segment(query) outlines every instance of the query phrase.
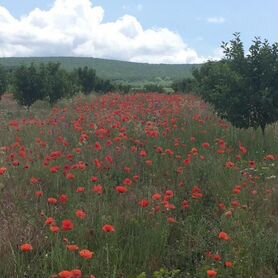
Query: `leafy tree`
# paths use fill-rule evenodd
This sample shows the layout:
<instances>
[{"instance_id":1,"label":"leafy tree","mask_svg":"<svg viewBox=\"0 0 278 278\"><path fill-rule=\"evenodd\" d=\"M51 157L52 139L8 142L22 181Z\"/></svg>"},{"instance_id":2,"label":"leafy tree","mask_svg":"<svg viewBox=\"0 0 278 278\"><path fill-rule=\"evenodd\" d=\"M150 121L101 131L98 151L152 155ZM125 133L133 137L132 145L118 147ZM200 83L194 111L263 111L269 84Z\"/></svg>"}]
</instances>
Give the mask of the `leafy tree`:
<instances>
[{"instance_id":1,"label":"leafy tree","mask_svg":"<svg viewBox=\"0 0 278 278\"><path fill-rule=\"evenodd\" d=\"M75 71L75 73L77 78L77 82L81 89L86 95L90 93L94 90L95 90L96 86L97 79L95 70L86 66L87 67L79 68Z\"/></svg>"},{"instance_id":2,"label":"leafy tree","mask_svg":"<svg viewBox=\"0 0 278 278\"><path fill-rule=\"evenodd\" d=\"M60 64L58 63L48 63L46 67L42 64L41 63L40 69L42 78L44 79L44 85L45 95L48 99L51 105L55 103L60 99L68 95L72 96L73 92L73 85L74 85L71 81L69 74L64 70L60 68Z\"/></svg>"},{"instance_id":3,"label":"leafy tree","mask_svg":"<svg viewBox=\"0 0 278 278\"><path fill-rule=\"evenodd\" d=\"M107 92L111 92L114 88L113 84L108 80L105 80L97 77L96 80L96 84L95 88L96 92L107 93Z\"/></svg>"},{"instance_id":4,"label":"leafy tree","mask_svg":"<svg viewBox=\"0 0 278 278\"><path fill-rule=\"evenodd\" d=\"M154 92L163 93L164 91L162 86L157 84L151 83L147 84L145 84L143 90L146 92Z\"/></svg>"},{"instance_id":5,"label":"leafy tree","mask_svg":"<svg viewBox=\"0 0 278 278\"><path fill-rule=\"evenodd\" d=\"M246 128L251 127L256 128L260 127L264 135L266 125L278 121L278 43L270 44L266 39L262 42L260 38L256 37L252 45L249 49L249 54L245 57L243 44L239 33L235 33L233 39L228 43L222 43L225 57L220 62L214 62L210 61L199 69L194 71L193 74L198 83L198 89L199 93L204 100L212 104L219 116L228 120L235 126L241 128Z\"/></svg>"},{"instance_id":6,"label":"leafy tree","mask_svg":"<svg viewBox=\"0 0 278 278\"><path fill-rule=\"evenodd\" d=\"M42 77L41 73L36 66L32 63L29 67L23 65L17 68L14 73L13 83L15 91L14 92L14 97L19 104L26 106L29 108L34 102L38 100L42 100L45 96L44 80Z\"/></svg>"},{"instance_id":7,"label":"leafy tree","mask_svg":"<svg viewBox=\"0 0 278 278\"><path fill-rule=\"evenodd\" d=\"M190 93L195 90L195 83L196 83L195 79L191 78L183 78L185 79L174 81L172 84L172 89L176 92Z\"/></svg>"},{"instance_id":8,"label":"leafy tree","mask_svg":"<svg viewBox=\"0 0 278 278\"><path fill-rule=\"evenodd\" d=\"M59 63L51 63L45 64L41 63L38 67L33 64L29 66L24 65L16 69L14 73L14 86L15 90L14 95L19 104L29 107L37 100L47 99L50 103L52 105L62 98L67 96L71 96L74 94L76 87L74 81L71 77L65 70L61 69Z\"/></svg>"},{"instance_id":9,"label":"leafy tree","mask_svg":"<svg viewBox=\"0 0 278 278\"><path fill-rule=\"evenodd\" d=\"M1 98L1 97L5 92L7 88L7 74L4 68L0 65L0 100Z\"/></svg>"},{"instance_id":10,"label":"leafy tree","mask_svg":"<svg viewBox=\"0 0 278 278\"><path fill-rule=\"evenodd\" d=\"M131 85L127 84L118 84L115 89L124 94L128 94L132 88Z\"/></svg>"}]
</instances>

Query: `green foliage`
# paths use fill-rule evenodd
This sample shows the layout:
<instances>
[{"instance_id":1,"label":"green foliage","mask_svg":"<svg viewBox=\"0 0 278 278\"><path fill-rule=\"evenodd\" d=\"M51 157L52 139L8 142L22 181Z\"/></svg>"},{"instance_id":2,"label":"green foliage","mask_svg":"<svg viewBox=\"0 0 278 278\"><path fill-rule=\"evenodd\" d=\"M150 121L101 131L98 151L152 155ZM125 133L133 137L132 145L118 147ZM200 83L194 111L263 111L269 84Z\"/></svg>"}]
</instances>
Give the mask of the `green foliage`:
<instances>
[{"instance_id":1,"label":"green foliage","mask_svg":"<svg viewBox=\"0 0 278 278\"><path fill-rule=\"evenodd\" d=\"M179 269L173 270L168 270L164 268L162 268L158 271L156 271L154 272L152 277L155 278L173 278L178 277L181 271ZM147 276L145 272L143 272L136 277L137 278L147 278Z\"/></svg>"},{"instance_id":2,"label":"green foliage","mask_svg":"<svg viewBox=\"0 0 278 278\"><path fill-rule=\"evenodd\" d=\"M37 100L48 100L51 105L55 104L60 99L66 97L72 97L76 92L81 91L85 93L86 95L93 91L106 93L113 90L114 88L113 84L108 80L104 80L96 76L96 74L94 70L87 67L79 68L72 72L68 72L61 68L60 63L51 63L45 64L41 63L40 65L31 64L30 66L23 65L15 69L13 75L14 96L19 104L29 107Z\"/></svg>"},{"instance_id":3,"label":"green foliage","mask_svg":"<svg viewBox=\"0 0 278 278\"><path fill-rule=\"evenodd\" d=\"M95 70L91 69L93 68L88 68L88 66L86 66L82 68L79 67L78 69L74 70L74 72L76 75L77 79L77 83L80 87L83 93L87 95L93 91L96 87L96 83L97 79Z\"/></svg>"},{"instance_id":4,"label":"green foliage","mask_svg":"<svg viewBox=\"0 0 278 278\"><path fill-rule=\"evenodd\" d=\"M119 84L115 86L115 89L120 92L124 94L126 94L130 92L132 87L130 86L132 85L126 84Z\"/></svg>"},{"instance_id":5,"label":"green foliage","mask_svg":"<svg viewBox=\"0 0 278 278\"><path fill-rule=\"evenodd\" d=\"M97 77L96 79L96 83L95 88L96 92L105 93L111 92L114 88L113 84L108 80L105 80Z\"/></svg>"},{"instance_id":6,"label":"green foliage","mask_svg":"<svg viewBox=\"0 0 278 278\"><path fill-rule=\"evenodd\" d=\"M42 77L44 79L44 83L43 87L44 89L44 94L49 101L52 106L55 103L60 99L64 97L68 94L72 95L73 93L73 85L70 81L69 75L68 74L65 70L61 69L60 68L60 64L56 63L50 63L46 65L46 66L42 64L40 65L40 69Z\"/></svg>"},{"instance_id":7,"label":"green foliage","mask_svg":"<svg viewBox=\"0 0 278 278\"><path fill-rule=\"evenodd\" d=\"M14 97L19 104L29 107L37 100L42 100L45 96L44 83L44 79L41 72L37 69L34 64L29 65L28 67L23 65L15 70L14 75L14 89L15 87Z\"/></svg>"},{"instance_id":8,"label":"green foliage","mask_svg":"<svg viewBox=\"0 0 278 278\"><path fill-rule=\"evenodd\" d=\"M261 41L260 38L255 38L247 56L244 56L244 50L239 33L235 33L234 38L228 43L223 43L222 46L225 56L220 62L208 62L201 68L192 72L198 83L198 91L202 98L213 105L218 115L223 118L228 120L235 126L241 128L246 128L251 127L256 128L261 127L263 134L267 124L275 123L278 119L278 43L270 45L267 40Z\"/></svg>"},{"instance_id":9,"label":"green foliage","mask_svg":"<svg viewBox=\"0 0 278 278\"><path fill-rule=\"evenodd\" d=\"M196 83L195 79L191 78L183 78L185 79L174 81L171 86L175 92L192 93L194 91L196 84Z\"/></svg>"},{"instance_id":10,"label":"green foliage","mask_svg":"<svg viewBox=\"0 0 278 278\"><path fill-rule=\"evenodd\" d=\"M7 88L7 74L4 68L0 65L0 100L2 95L3 95Z\"/></svg>"},{"instance_id":11,"label":"green foliage","mask_svg":"<svg viewBox=\"0 0 278 278\"><path fill-rule=\"evenodd\" d=\"M147 276L145 272L143 272L136 277L137 278L147 278Z\"/></svg>"},{"instance_id":12,"label":"green foliage","mask_svg":"<svg viewBox=\"0 0 278 278\"><path fill-rule=\"evenodd\" d=\"M149 84L145 84L143 90L146 92L154 92L163 93L164 91L162 86L158 84L150 83Z\"/></svg>"},{"instance_id":13,"label":"green foliage","mask_svg":"<svg viewBox=\"0 0 278 278\"><path fill-rule=\"evenodd\" d=\"M32 64L28 66L23 65L15 70L13 77L14 92L14 96L18 103L25 106L30 107L35 101L40 100L47 99L50 103L52 105L60 99L64 97L68 94L73 95L73 84L71 81L70 77L64 69L60 69L60 64L56 63L49 63L48 65L42 64L38 66Z\"/></svg>"},{"instance_id":14,"label":"green foliage","mask_svg":"<svg viewBox=\"0 0 278 278\"><path fill-rule=\"evenodd\" d=\"M158 271L155 271L153 277L154 278L172 278L177 277L177 276L180 272L181 271L177 269L175 270L169 270L162 268Z\"/></svg>"}]
</instances>

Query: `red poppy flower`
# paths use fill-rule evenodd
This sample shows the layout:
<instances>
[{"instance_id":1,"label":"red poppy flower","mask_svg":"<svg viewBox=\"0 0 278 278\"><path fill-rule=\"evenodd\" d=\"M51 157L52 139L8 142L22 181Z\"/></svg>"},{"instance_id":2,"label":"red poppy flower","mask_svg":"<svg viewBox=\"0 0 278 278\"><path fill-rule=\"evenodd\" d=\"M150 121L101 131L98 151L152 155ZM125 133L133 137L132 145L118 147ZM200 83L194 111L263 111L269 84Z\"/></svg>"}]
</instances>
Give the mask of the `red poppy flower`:
<instances>
[{"instance_id":1,"label":"red poppy flower","mask_svg":"<svg viewBox=\"0 0 278 278\"><path fill-rule=\"evenodd\" d=\"M95 150L97 151L101 151L102 149L102 147L100 143L98 142L96 142L95 145Z\"/></svg>"},{"instance_id":2,"label":"red poppy flower","mask_svg":"<svg viewBox=\"0 0 278 278\"><path fill-rule=\"evenodd\" d=\"M213 259L217 262L221 261L222 259L220 255L218 254L217 254L213 256Z\"/></svg>"},{"instance_id":3,"label":"red poppy flower","mask_svg":"<svg viewBox=\"0 0 278 278\"><path fill-rule=\"evenodd\" d=\"M132 180L128 178L126 178L123 182L124 185L128 185L128 186L132 185Z\"/></svg>"},{"instance_id":4,"label":"red poppy flower","mask_svg":"<svg viewBox=\"0 0 278 278\"><path fill-rule=\"evenodd\" d=\"M1 167L0 170L0 176L5 174L7 172L7 168L5 167Z\"/></svg>"},{"instance_id":5,"label":"red poppy flower","mask_svg":"<svg viewBox=\"0 0 278 278\"><path fill-rule=\"evenodd\" d=\"M30 179L31 184L38 184L40 181L40 179L33 177Z\"/></svg>"},{"instance_id":6,"label":"red poppy flower","mask_svg":"<svg viewBox=\"0 0 278 278\"><path fill-rule=\"evenodd\" d=\"M20 251L27 253L27 252L31 252L33 249L32 245L27 243L26 243L22 245L21 245L20 249L22 250Z\"/></svg>"},{"instance_id":7,"label":"red poppy flower","mask_svg":"<svg viewBox=\"0 0 278 278\"><path fill-rule=\"evenodd\" d=\"M249 167L252 169L256 169L256 162L252 160L253 161L249 161Z\"/></svg>"},{"instance_id":8,"label":"red poppy flower","mask_svg":"<svg viewBox=\"0 0 278 278\"><path fill-rule=\"evenodd\" d=\"M227 161L225 165L225 167L229 169L233 169L235 167L235 163L234 163L231 161Z\"/></svg>"},{"instance_id":9,"label":"red poppy flower","mask_svg":"<svg viewBox=\"0 0 278 278\"><path fill-rule=\"evenodd\" d=\"M147 152L144 150L140 151L140 154L138 154L142 157L147 157Z\"/></svg>"},{"instance_id":10,"label":"red poppy flower","mask_svg":"<svg viewBox=\"0 0 278 278\"><path fill-rule=\"evenodd\" d=\"M63 220L62 223L62 230L65 231L69 231L73 230L74 226L73 222L70 220Z\"/></svg>"},{"instance_id":11,"label":"red poppy flower","mask_svg":"<svg viewBox=\"0 0 278 278\"><path fill-rule=\"evenodd\" d=\"M205 149L209 149L210 148L210 144L207 142L206 142L202 144L202 147Z\"/></svg>"},{"instance_id":12,"label":"red poppy flower","mask_svg":"<svg viewBox=\"0 0 278 278\"><path fill-rule=\"evenodd\" d=\"M71 271L64 270L64 271L59 272L58 275L60 278L73 278L73 275Z\"/></svg>"},{"instance_id":13,"label":"red poppy flower","mask_svg":"<svg viewBox=\"0 0 278 278\"><path fill-rule=\"evenodd\" d=\"M44 193L41 191L36 191L35 194L37 198L38 198L42 197Z\"/></svg>"},{"instance_id":14,"label":"red poppy flower","mask_svg":"<svg viewBox=\"0 0 278 278\"><path fill-rule=\"evenodd\" d=\"M161 194L157 193L156 193L152 195L152 199L157 201L162 199L160 198L162 197Z\"/></svg>"},{"instance_id":15,"label":"red poppy flower","mask_svg":"<svg viewBox=\"0 0 278 278\"><path fill-rule=\"evenodd\" d=\"M189 201L185 200L184 200L182 204L182 206L185 210L186 209L190 208L190 204Z\"/></svg>"},{"instance_id":16,"label":"red poppy flower","mask_svg":"<svg viewBox=\"0 0 278 278\"><path fill-rule=\"evenodd\" d=\"M172 224L177 223L176 219L173 217L168 217L167 220L168 223Z\"/></svg>"},{"instance_id":17,"label":"red poppy flower","mask_svg":"<svg viewBox=\"0 0 278 278\"><path fill-rule=\"evenodd\" d=\"M85 187L78 187L76 190L77 193L82 193L86 191Z\"/></svg>"},{"instance_id":18,"label":"red poppy flower","mask_svg":"<svg viewBox=\"0 0 278 278\"><path fill-rule=\"evenodd\" d=\"M74 180L75 179L75 175L72 173L67 173L66 175L66 179L70 180Z\"/></svg>"},{"instance_id":19,"label":"red poppy flower","mask_svg":"<svg viewBox=\"0 0 278 278\"><path fill-rule=\"evenodd\" d=\"M207 276L213 278L217 276L217 271L213 270L207 270Z\"/></svg>"},{"instance_id":20,"label":"red poppy flower","mask_svg":"<svg viewBox=\"0 0 278 278\"><path fill-rule=\"evenodd\" d=\"M169 200L173 198L174 196L174 192L171 190L166 190L165 195L165 197L166 195L168 200Z\"/></svg>"},{"instance_id":21,"label":"red poppy flower","mask_svg":"<svg viewBox=\"0 0 278 278\"><path fill-rule=\"evenodd\" d=\"M52 226L50 226L50 231L54 233L57 233L61 230L60 229L58 226L54 225Z\"/></svg>"},{"instance_id":22,"label":"red poppy flower","mask_svg":"<svg viewBox=\"0 0 278 278\"><path fill-rule=\"evenodd\" d=\"M94 256L94 252L91 251L86 249L84 249L80 251L79 254L82 258L87 259L85 260L92 259Z\"/></svg>"},{"instance_id":23,"label":"red poppy flower","mask_svg":"<svg viewBox=\"0 0 278 278\"><path fill-rule=\"evenodd\" d=\"M79 247L76 245L75 245L71 244L73 245L68 245L66 246L67 248L70 252L74 252L79 250Z\"/></svg>"},{"instance_id":24,"label":"red poppy flower","mask_svg":"<svg viewBox=\"0 0 278 278\"><path fill-rule=\"evenodd\" d=\"M271 154L269 154L265 156L264 159L264 160L273 161L275 160L275 156Z\"/></svg>"},{"instance_id":25,"label":"red poppy flower","mask_svg":"<svg viewBox=\"0 0 278 278\"><path fill-rule=\"evenodd\" d=\"M219 239L226 241L230 240L230 236L225 232L220 232L218 236Z\"/></svg>"},{"instance_id":26,"label":"red poppy flower","mask_svg":"<svg viewBox=\"0 0 278 278\"><path fill-rule=\"evenodd\" d=\"M63 204L66 204L68 202L69 198L66 194L62 194L59 198L59 202Z\"/></svg>"},{"instance_id":27,"label":"red poppy flower","mask_svg":"<svg viewBox=\"0 0 278 278\"><path fill-rule=\"evenodd\" d=\"M128 190L126 187L122 186L118 186L115 188L118 193L126 193Z\"/></svg>"},{"instance_id":28,"label":"red poppy flower","mask_svg":"<svg viewBox=\"0 0 278 278\"><path fill-rule=\"evenodd\" d=\"M240 151L242 155L246 155L248 151L247 150L243 145L240 145L239 149L240 147Z\"/></svg>"},{"instance_id":29,"label":"red poppy flower","mask_svg":"<svg viewBox=\"0 0 278 278\"><path fill-rule=\"evenodd\" d=\"M62 167L58 166L54 166L50 168L51 173L57 173L60 169Z\"/></svg>"},{"instance_id":30,"label":"red poppy flower","mask_svg":"<svg viewBox=\"0 0 278 278\"><path fill-rule=\"evenodd\" d=\"M225 263L225 267L230 268L234 267L233 266L233 262L229 261L226 261Z\"/></svg>"},{"instance_id":31,"label":"red poppy flower","mask_svg":"<svg viewBox=\"0 0 278 278\"><path fill-rule=\"evenodd\" d=\"M145 208L149 206L149 201L145 199L144 199L139 202L139 206L142 206L140 207Z\"/></svg>"},{"instance_id":32,"label":"red poppy flower","mask_svg":"<svg viewBox=\"0 0 278 278\"><path fill-rule=\"evenodd\" d=\"M75 214L76 214L76 216L80 219L85 219L87 215L86 212L85 212L82 210L77 210Z\"/></svg>"},{"instance_id":33,"label":"red poppy flower","mask_svg":"<svg viewBox=\"0 0 278 278\"><path fill-rule=\"evenodd\" d=\"M50 196L47 200L48 203L52 205L56 205L58 201L56 198L51 197Z\"/></svg>"},{"instance_id":34,"label":"red poppy flower","mask_svg":"<svg viewBox=\"0 0 278 278\"><path fill-rule=\"evenodd\" d=\"M201 199L203 196L203 194L200 187L196 186L194 186L192 190L192 198L195 199Z\"/></svg>"},{"instance_id":35,"label":"red poppy flower","mask_svg":"<svg viewBox=\"0 0 278 278\"><path fill-rule=\"evenodd\" d=\"M102 228L103 231L107 233L112 233L116 231L114 226L107 224L105 224Z\"/></svg>"},{"instance_id":36,"label":"red poppy flower","mask_svg":"<svg viewBox=\"0 0 278 278\"><path fill-rule=\"evenodd\" d=\"M75 269L71 271L73 276L71 277L76 278L81 278L82 277L82 273L80 269Z\"/></svg>"},{"instance_id":37,"label":"red poppy flower","mask_svg":"<svg viewBox=\"0 0 278 278\"><path fill-rule=\"evenodd\" d=\"M49 217L45 220L45 224L48 225L54 225L55 223L55 219L53 217Z\"/></svg>"},{"instance_id":38,"label":"red poppy flower","mask_svg":"<svg viewBox=\"0 0 278 278\"><path fill-rule=\"evenodd\" d=\"M93 187L92 190L94 192L100 195L103 194L103 189L102 185L97 185Z\"/></svg>"},{"instance_id":39,"label":"red poppy flower","mask_svg":"<svg viewBox=\"0 0 278 278\"><path fill-rule=\"evenodd\" d=\"M94 176L92 177L91 178L92 183L93 182L97 182L99 180L98 177Z\"/></svg>"}]
</instances>

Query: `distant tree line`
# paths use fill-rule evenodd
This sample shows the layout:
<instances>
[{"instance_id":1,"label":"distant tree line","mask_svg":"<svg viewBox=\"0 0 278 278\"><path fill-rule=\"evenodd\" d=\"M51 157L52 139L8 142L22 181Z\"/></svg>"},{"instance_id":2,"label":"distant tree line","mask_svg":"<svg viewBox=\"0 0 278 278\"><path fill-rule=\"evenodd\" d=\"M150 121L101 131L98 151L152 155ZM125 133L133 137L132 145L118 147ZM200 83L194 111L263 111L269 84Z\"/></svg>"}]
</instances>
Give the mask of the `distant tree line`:
<instances>
[{"instance_id":1,"label":"distant tree line","mask_svg":"<svg viewBox=\"0 0 278 278\"><path fill-rule=\"evenodd\" d=\"M37 100L47 100L52 105L56 103L59 99L66 97L71 97L77 93L81 92L87 95L91 93L91 92L104 93L114 90L114 85L109 80L105 80L98 77L93 69L86 67L76 69L71 72L62 69L60 63L47 63L49 64L42 63L38 65L33 63L29 65L22 65L14 69L6 69L0 65L0 97L8 90L13 93L14 97L19 104L29 107Z\"/></svg>"}]
</instances>

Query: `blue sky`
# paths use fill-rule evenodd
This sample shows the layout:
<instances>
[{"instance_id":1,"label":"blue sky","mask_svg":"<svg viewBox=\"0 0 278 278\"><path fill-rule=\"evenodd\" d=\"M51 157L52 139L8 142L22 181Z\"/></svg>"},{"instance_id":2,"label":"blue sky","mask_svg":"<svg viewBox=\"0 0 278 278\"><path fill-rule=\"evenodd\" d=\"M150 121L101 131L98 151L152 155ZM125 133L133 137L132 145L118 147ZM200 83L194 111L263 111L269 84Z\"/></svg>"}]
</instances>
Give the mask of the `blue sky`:
<instances>
[{"instance_id":1,"label":"blue sky","mask_svg":"<svg viewBox=\"0 0 278 278\"><path fill-rule=\"evenodd\" d=\"M165 49L161 46L145 45L140 39L140 47L136 47L126 57L119 52L126 51L128 44L130 48L135 44L130 41L124 46L119 46L118 50L105 53L98 50L94 40L98 41L98 46L108 48L114 46L116 41L123 41L120 36L108 43L104 37L94 33L90 38L88 29L88 40L70 51L68 46L64 46L65 56L82 55L75 49L82 49L85 56L95 56L106 58L124 59L132 61L161 62L188 62L209 57L217 58L221 41L228 41L232 36L233 32L241 31L241 37L247 49L255 35L268 39L272 42L278 41L278 0L235 0L231 1L221 0L174 0L170 1L146 0L131 1L123 0L94 0L91 7L102 6L103 17L99 23L106 30L106 23L115 23L125 15L131 15L121 25L125 25L129 32L133 32L131 26L140 25L145 33L144 38L151 40L152 35L148 35L148 30L158 31L152 37L158 36L156 40L162 43L168 39L173 41L173 46L169 43L165 44ZM26 17L36 8L47 11L54 7L55 0L49 0L0 0L0 5L9 11L13 18L18 20L24 16ZM13 52L4 49L9 47L0 40L0 51L2 49L2 56L23 56L26 47L26 56L32 56L36 54L55 56L55 46L50 52L41 53L31 48L30 44L19 45L14 36L12 40L8 38L13 49L18 49ZM90 0L56 0L57 1L70 3L71 8L78 9L71 3L76 2L86 2ZM166 27L172 34L159 31ZM56 55L62 55L64 49L60 49ZM173 51L168 55L166 46ZM14 29L13 25L9 22L8 28ZM82 12L74 17L82 17ZM178 38L174 34L182 38L182 44ZM25 39L34 41L34 37ZM38 38L34 34L36 43ZM161 61L158 55L162 55ZM94 52L89 49L95 48ZM0 13L0 24L1 22L1 11ZM187 57L185 51L189 53Z\"/></svg>"}]
</instances>

